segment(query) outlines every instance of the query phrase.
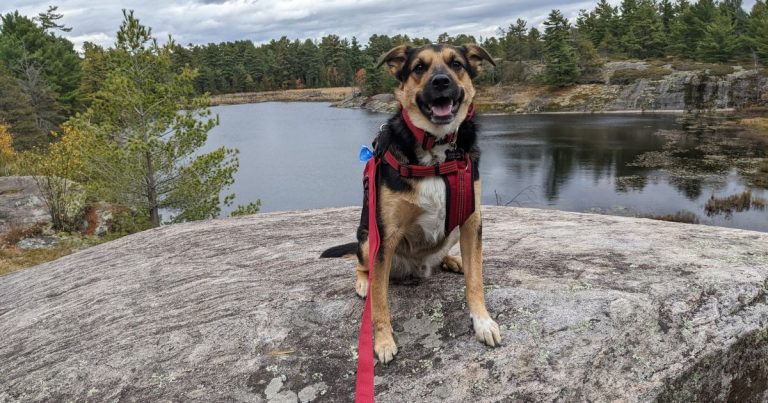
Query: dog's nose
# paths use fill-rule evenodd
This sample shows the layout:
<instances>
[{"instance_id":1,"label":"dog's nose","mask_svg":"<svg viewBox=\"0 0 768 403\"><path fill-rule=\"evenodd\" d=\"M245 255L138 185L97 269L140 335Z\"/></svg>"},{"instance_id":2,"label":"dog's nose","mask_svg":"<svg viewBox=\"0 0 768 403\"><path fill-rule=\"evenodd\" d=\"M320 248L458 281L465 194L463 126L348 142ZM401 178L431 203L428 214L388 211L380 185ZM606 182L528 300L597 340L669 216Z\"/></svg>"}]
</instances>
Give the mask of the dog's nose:
<instances>
[{"instance_id":1,"label":"dog's nose","mask_svg":"<svg viewBox=\"0 0 768 403\"><path fill-rule=\"evenodd\" d=\"M445 89L451 84L451 80L449 76L445 74L438 74L432 77L431 84L435 90L440 90Z\"/></svg>"}]
</instances>

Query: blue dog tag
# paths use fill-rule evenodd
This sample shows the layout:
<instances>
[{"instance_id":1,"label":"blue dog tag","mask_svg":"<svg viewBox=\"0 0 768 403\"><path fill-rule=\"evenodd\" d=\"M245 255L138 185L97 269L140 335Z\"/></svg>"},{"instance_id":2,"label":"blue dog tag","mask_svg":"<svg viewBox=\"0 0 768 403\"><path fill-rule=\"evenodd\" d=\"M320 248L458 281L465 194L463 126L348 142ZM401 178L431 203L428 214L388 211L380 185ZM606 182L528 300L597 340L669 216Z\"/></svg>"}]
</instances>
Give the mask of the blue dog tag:
<instances>
[{"instance_id":1,"label":"blue dog tag","mask_svg":"<svg viewBox=\"0 0 768 403\"><path fill-rule=\"evenodd\" d=\"M360 150L359 155L359 160L362 162L366 162L372 158L373 158L374 154L372 150L367 146L363 145Z\"/></svg>"}]
</instances>

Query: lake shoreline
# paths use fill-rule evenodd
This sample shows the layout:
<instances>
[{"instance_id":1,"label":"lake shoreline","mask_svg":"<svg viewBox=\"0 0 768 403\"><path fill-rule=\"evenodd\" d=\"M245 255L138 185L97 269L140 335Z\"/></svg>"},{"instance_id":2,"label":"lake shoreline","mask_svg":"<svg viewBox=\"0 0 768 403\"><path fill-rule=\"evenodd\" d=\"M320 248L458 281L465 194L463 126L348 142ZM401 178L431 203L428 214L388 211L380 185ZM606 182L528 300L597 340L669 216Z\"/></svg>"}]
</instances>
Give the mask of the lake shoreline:
<instances>
[{"instance_id":1,"label":"lake shoreline","mask_svg":"<svg viewBox=\"0 0 768 403\"><path fill-rule=\"evenodd\" d=\"M210 106L252 104L266 102L320 102L331 103L333 107L352 109L361 109L381 113L392 113L397 106L396 102L386 101L379 102L387 105L367 106L371 99L389 97L389 94L380 94L374 97L350 96L356 93L357 89L353 87L337 87L335 88L323 88L239 93L212 95ZM488 116L537 115L583 115L606 114L684 114L689 112L683 109L631 109L582 111L578 110L570 111L548 111L526 112L502 111L494 110L495 103L489 103L477 102L478 109L487 109L482 114ZM709 110L716 113L736 113L736 108L721 108ZM364 98L368 101L351 104L349 98Z\"/></svg>"},{"instance_id":2,"label":"lake shoreline","mask_svg":"<svg viewBox=\"0 0 768 403\"><path fill-rule=\"evenodd\" d=\"M355 87L334 87L330 88L318 88L296 89L273 91L237 93L210 95L210 106L227 105L235 105L268 102L338 102L343 100L358 91Z\"/></svg>"}]
</instances>

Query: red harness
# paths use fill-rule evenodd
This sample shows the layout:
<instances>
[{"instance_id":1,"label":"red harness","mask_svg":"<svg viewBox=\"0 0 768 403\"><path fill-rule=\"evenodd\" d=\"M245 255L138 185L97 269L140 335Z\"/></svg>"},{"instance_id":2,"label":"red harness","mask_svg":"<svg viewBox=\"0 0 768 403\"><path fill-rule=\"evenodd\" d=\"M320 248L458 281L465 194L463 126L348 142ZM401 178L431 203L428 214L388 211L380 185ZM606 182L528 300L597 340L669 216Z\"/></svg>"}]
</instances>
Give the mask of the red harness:
<instances>
[{"instance_id":1,"label":"red harness","mask_svg":"<svg viewBox=\"0 0 768 403\"><path fill-rule=\"evenodd\" d=\"M401 164L395 155L388 150L383 153L383 157L373 157L366 163L363 181L368 214L368 241L369 245L368 264L368 275L369 289L365 302L358 342L358 361L355 402L374 402L373 336L371 310L371 293L374 267L380 244L380 235L376 216L377 212L377 169L382 160L402 176L408 178L441 176L446 183L447 210L445 225L446 236L456 227L461 225L474 211L473 162L469 155L462 150L454 150L451 158L447 158L445 162L429 166L421 165ZM401 107L404 120L415 137L425 150L431 150L435 145L452 143L457 134L453 133L440 140L413 125L407 111ZM465 121L472 119L474 107L471 103Z\"/></svg>"}]
</instances>

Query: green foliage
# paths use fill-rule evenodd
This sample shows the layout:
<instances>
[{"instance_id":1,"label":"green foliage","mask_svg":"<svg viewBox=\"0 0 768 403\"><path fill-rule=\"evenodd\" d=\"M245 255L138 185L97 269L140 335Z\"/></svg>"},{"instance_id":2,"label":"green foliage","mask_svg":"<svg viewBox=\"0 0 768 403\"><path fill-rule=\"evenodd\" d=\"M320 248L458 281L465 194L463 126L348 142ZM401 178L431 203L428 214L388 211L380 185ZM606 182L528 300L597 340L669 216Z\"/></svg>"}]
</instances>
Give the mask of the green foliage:
<instances>
[{"instance_id":1,"label":"green foliage","mask_svg":"<svg viewBox=\"0 0 768 403\"><path fill-rule=\"evenodd\" d=\"M255 202L256 203L250 202L246 205L239 205L230 213L230 217L235 217L255 214L259 212L261 204L260 199Z\"/></svg>"},{"instance_id":2,"label":"green foliage","mask_svg":"<svg viewBox=\"0 0 768 403\"><path fill-rule=\"evenodd\" d=\"M46 13L42 13L34 20L14 12L3 15L0 19L0 59L16 78L22 82L41 123L39 127L46 131L56 127L61 121L63 116L69 116L80 109L80 96L78 90L81 76L80 59L70 41L54 34L52 30L68 30L56 22L61 16L55 13L56 7L51 7ZM50 105L44 100L38 105L37 96L44 96L56 101ZM49 113L45 117L44 111ZM39 26L35 20L39 21Z\"/></svg>"},{"instance_id":3,"label":"green foliage","mask_svg":"<svg viewBox=\"0 0 768 403\"><path fill-rule=\"evenodd\" d=\"M736 70L732 66L710 63L700 63L692 62L674 61L671 65L674 70L683 71L695 71L697 70L706 72L707 75L718 76L724 76L732 73Z\"/></svg>"},{"instance_id":4,"label":"green foliage","mask_svg":"<svg viewBox=\"0 0 768 403\"><path fill-rule=\"evenodd\" d=\"M672 70L665 68L656 66L652 66L644 69L622 69L614 71L611 76L610 81L611 84L630 84L635 82L640 79L659 80L672 73Z\"/></svg>"},{"instance_id":5,"label":"green foliage","mask_svg":"<svg viewBox=\"0 0 768 403\"><path fill-rule=\"evenodd\" d=\"M754 55L765 64L768 64L768 6L764 0L757 0L750 13L746 24L747 34L745 40L746 44Z\"/></svg>"},{"instance_id":6,"label":"green foliage","mask_svg":"<svg viewBox=\"0 0 768 403\"><path fill-rule=\"evenodd\" d=\"M29 96L23 92L19 80L12 76L10 72L0 64L0 122L5 122L9 124L11 133L13 138L14 147L18 150L24 150L32 148L34 146L44 144L47 140L45 132L38 127L37 123L35 110L32 105Z\"/></svg>"},{"instance_id":7,"label":"green foliage","mask_svg":"<svg viewBox=\"0 0 768 403\"><path fill-rule=\"evenodd\" d=\"M543 77L544 83L557 87L562 87L574 84L580 72L577 63L577 56L570 37L570 25L565 17L561 14L559 10L553 10L544 24L546 28L544 36L545 46L544 52L546 64Z\"/></svg>"},{"instance_id":8,"label":"green foliage","mask_svg":"<svg viewBox=\"0 0 768 403\"><path fill-rule=\"evenodd\" d=\"M209 102L206 96L196 96L194 84L198 72L186 67L175 71L171 58L174 42L160 46L151 34L151 30L140 23L131 12L124 12L125 19L118 32L115 47L104 52L94 49L93 53L104 59L93 64L106 66L106 76L103 82L91 83L98 88L87 111L68 123L81 131L93 133L105 145L86 159L92 175L89 182L98 184L99 193L104 200L117 202L134 210L147 214L151 223L156 226L160 224L160 210L166 210L172 213L171 221L175 222L217 217L220 212L220 193L233 182L233 175L238 167L237 150L222 148L201 155L198 151L206 142L208 131L218 123L218 118L212 115L207 106ZM225 203L231 202L233 195L225 196Z\"/></svg>"},{"instance_id":9,"label":"green foliage","mask_svg":"<svg viewBox=\"0 0 768 403\"><path fill-rule=\"evenodd\" d=\"M365 81L362 89L362 93L369 96L384 93L390 93L397 85L396 79L389 74L385 72L383 67L377 67L372 63L365 67Z\"/></svg>"}]
</instances>

